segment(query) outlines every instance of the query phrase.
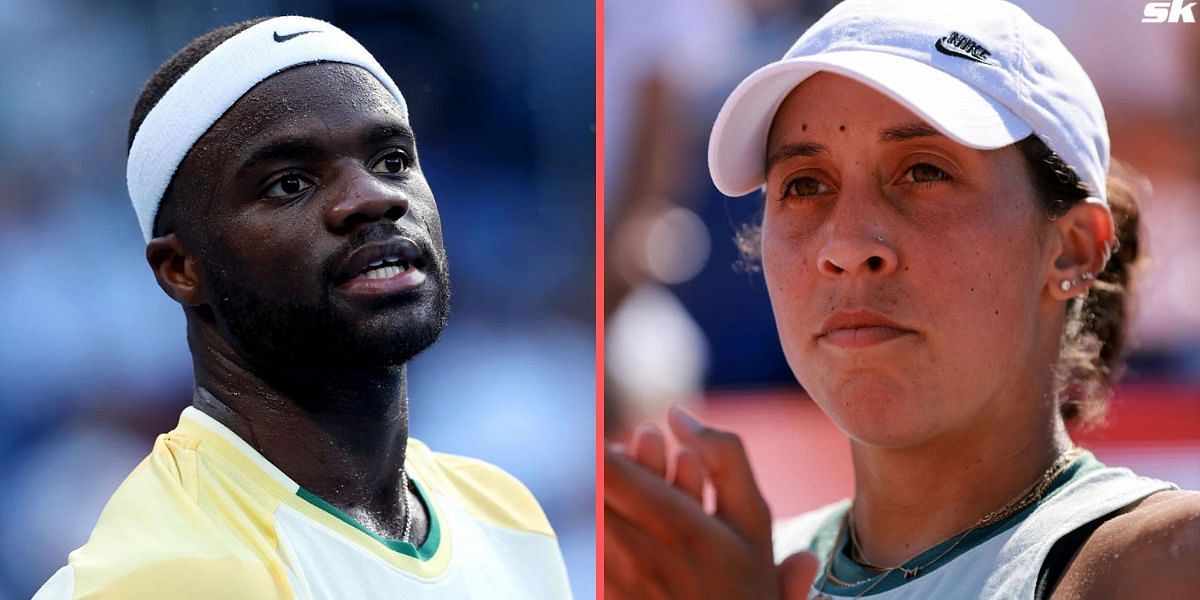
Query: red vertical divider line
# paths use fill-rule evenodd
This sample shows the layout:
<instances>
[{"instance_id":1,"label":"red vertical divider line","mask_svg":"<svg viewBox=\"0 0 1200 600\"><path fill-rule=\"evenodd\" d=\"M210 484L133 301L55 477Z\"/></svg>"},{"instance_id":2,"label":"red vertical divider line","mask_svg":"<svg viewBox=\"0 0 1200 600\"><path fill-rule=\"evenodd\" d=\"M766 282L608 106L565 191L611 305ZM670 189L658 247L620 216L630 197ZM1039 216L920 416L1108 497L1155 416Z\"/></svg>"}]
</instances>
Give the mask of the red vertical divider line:
<instances>
[{"instance_id":1,"label":"red vertical divider line","mask_svg":"<svg viewBox=\"0 0 1200 600\"><path fill-rule=\"evenodd\" d=\"M596 503L596 596L598 600L604 596L604 548L603 475L604 411L604 237L604 104L604 56L603 51L604 13L603 0L596 0L596 58L595 63L596 75L595 94L596 98L595 135L596 144L595 169L596 184L595 267L595 352L596 460L595 481Z\"/></svg>"}]
</instances>

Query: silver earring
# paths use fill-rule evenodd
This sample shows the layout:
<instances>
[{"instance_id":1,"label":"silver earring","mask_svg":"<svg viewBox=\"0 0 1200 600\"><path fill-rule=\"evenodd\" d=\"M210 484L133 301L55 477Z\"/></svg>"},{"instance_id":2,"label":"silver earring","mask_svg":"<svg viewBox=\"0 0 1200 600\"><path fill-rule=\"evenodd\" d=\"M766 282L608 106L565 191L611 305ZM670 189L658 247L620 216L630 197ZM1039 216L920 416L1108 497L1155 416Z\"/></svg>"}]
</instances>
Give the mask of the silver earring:
<instances>
[{"instance_id":1,"label":"silver earring","mask_svg":"<svg viewBox=\"0 0 1200 600\"><path fill-rule=\"evenodd\" d=\"M1081 278L1084 282L1094 280L1094 275L1090 272L1082 272L1080 279L1065 280L1060 283L1060 289L1065 292L1070 290L1073 286L1081 284L1079 283Z\"/></svg>"}]
</instances>

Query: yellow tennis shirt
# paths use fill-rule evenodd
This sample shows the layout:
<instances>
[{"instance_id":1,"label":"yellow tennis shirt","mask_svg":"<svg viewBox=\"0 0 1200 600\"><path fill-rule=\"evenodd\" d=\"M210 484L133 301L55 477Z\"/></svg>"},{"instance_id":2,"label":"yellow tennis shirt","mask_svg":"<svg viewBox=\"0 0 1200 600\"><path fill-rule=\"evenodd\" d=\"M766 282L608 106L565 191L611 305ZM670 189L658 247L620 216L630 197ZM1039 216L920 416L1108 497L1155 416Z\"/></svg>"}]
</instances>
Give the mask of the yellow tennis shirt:
<instances>
[{"instance_id":1,"label":"yellow tennis shirt","mask_svg":"<svg viewBox=\"0 0 1200 600\"><path fill-rule=\"evenodd\" d=\"M381 537L298 485L227 428L195 408L188 407L174 430L157 438L152 453L135 468L110 499L87 543L70 554L67 565L57 571L35 596L35 600L86 599L247 599L502 598L553 599L570 597L564 564L554 533L536 500L520 482L497 467L473 459L434 452L417 440L409 439L406 468L430 515L429 533L421 546Z\"/></svg>"}]
</instances>

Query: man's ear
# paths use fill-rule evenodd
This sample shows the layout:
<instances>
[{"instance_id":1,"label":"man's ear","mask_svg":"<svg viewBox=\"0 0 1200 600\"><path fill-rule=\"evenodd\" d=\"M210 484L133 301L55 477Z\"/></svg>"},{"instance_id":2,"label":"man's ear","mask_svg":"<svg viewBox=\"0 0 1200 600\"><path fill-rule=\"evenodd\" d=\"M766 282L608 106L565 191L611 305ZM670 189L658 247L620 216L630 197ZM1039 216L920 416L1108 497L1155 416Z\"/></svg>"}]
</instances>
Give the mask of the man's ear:
<instances>
[{"instance_id":1,"label":"man's ear","mask_svg":"<svg viewBox=\"0 0 1200 600\"><path fill-rule=\"evenodd\" d=\"M1112 215L1108 206L1094 199L1076 203L1067 213L1054 220L1056 235L1056 245L1048 271L1046 284L1052 296L1063 301L1086 293L1106 265L1115 241Z\"/></svg>"},{"instance_id":2,"label":"man's ear","mask_svg":"<svg viewBox=\"0 0 1200 600\"><path fill-rule=\"evenodd\" d=\"M189 251L173 232L150 240L146 248L146 258L152 269L159 285L167 295L184 306L198 306L205 303L202 290L202 279L194 254Z\"/></svg>"}]
</instances>

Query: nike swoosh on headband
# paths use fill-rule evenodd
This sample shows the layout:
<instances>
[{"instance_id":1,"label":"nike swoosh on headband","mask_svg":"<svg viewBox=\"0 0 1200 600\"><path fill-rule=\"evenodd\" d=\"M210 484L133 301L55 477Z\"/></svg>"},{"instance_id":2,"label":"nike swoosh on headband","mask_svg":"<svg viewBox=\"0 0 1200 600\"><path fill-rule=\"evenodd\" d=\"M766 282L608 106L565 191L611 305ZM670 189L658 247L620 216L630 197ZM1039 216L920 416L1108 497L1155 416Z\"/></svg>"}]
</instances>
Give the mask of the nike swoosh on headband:
<instances>
[{"instance_id":1,"label":"nike swoosh on headband","mask_svg":"<svg viewBox=\"0 0 1200 600\"><path fill-rule=\"evenodd\" d=\"M281 43L287 41L303 34L316 32L316 30L307 30L281 36L278 32L273 32L274 41Z\"/></svg>"},{"instance_id":2,"label":"nike swoosh on headband","mask_svg":"<svg viewBox=\"0 0 1200 600\"><path fill-rule=\"evenodd\" d=\"M963 58L984 64L996 65L995 61L990 59L990 52L983 46L969 37L952 31L950 34L938 39L934 45L936 50L943 54Z\"/></svg>"}]
</instances>

